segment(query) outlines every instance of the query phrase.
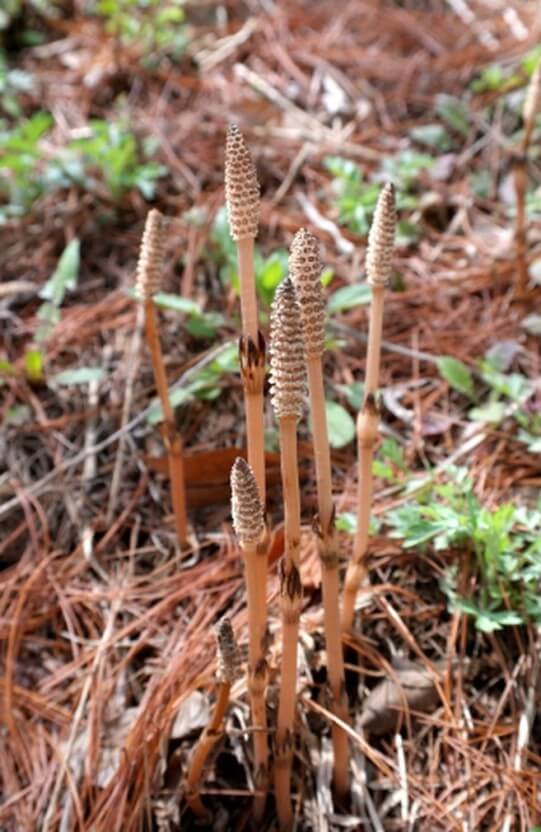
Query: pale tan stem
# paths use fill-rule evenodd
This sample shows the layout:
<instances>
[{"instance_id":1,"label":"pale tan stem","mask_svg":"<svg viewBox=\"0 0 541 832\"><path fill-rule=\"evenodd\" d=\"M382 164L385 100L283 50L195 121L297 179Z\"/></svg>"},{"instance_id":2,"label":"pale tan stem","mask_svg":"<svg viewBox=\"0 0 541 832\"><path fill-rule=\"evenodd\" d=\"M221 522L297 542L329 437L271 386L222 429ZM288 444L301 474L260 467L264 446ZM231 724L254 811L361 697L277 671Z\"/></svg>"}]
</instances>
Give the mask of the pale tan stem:
<instances>
[{"instance_id":1,"label":"pale tan stem","mask_svg":"<svg viewBox=\"0 0 541 832\"><path fill-rule=\"evenodd\" d=\"M151 358L156 386L163 413L165 424L172 424L174 420L173 415L173 411L170 403L168 387L159 337L158 330L157 315L153 300L151 298L144 301L145 321L145 334Z\"/></svg>"},{"instance_id":2,"label":"pale tan stem","mask_svg":"<svg viewBox=\"0 0 541 832\"><path fill-rule=\"evenodd\" d=\"M329 530L331 526L333 511L331 462L330 457L325 402L322 365L321 357L309 357L307 365L314 452L318 499L319 522L323 530Z\"/></svg>"},{"instance_id":3,"label":"pale tan stem","mask_svg":"<svg viewBox=\"0 0 541 832\"><path fill-rule=\"evenodd\" d=\"M294 733L297 672L297 648L302 590L299 571L300 551L300 502L297 442L297 418L293 416L279 418L282 487L283 491L285 531L285 551L281 576L282 644L281 678L276 738L275 783L276 806L281 830L288 830L292 824L291 789L291 774L295 732Z\"/></svg>"},{"instance_id":4,"label":"pale tan stem","mask_svg":"<svg viewBox=\"0 0 541 832\"><path fill-rule=\"evenodd\" d=\"M185 793L187 804L198 817L207 818L209 814L202 801L200 795L202 773L208 758L214 747L222 735L222 724L229 701L231 685L227 682L221 682L218 687L217 699L211 721L202 734L191 756L186 781Z\"/></svg>"},{"instance_id":5,"label":"pale tan stem","mask_svg":"<svg viewBox=\"0 0 541 832\"><path fill-rule=\"evenodd\" d=\"M173 410L171 406L167 382L158 331L156 310L152 299L146 299L144 303L145 317L145 334L151 358L156 386L164 417L165 433L165 440L168 458L172 502L177 539L181 548L188 547L188 529L186 507L186 492L184 470L184 459L182 439L175 427Z\"/></svg>"},{"instance_id":6,"label":"pale tan stem","mask_svg":"<svg viewBox=\"0 0 541 832\"><path fill-rule=\"evenodd\" d=\"M365 560L369 534L370 515L373 491L373 479L372 474L373 450L377 436L378 422L378 415L373 398L369 396L359 414L357 425L358 449L358 487L357 510L357 527L354 542L353 555L346 574L342 611L342 631L351 631L353 621L356 595L366 575L366 567Z\"/></svg>"},{"instance_id":7,"label":"pale tan stem","mask_svg":"<svg viewBox=\"0 0 541 832\"><path fill-rule=\"evenodd\" d=\"M328 437L321 357L309 357L308 362L308 376L318 499L323 607L329 681L332 695L332 711L347 723L347 708L344 703L345 687L343 656L340 627L338 556L333 541L333 509L331 464ZM339 800L347 795L349 775L349 751L347 734L333 722L332 733L334 756L334 787Z\"/></svg>"},{"instance_id":8,"label":"pale tan stem","mask_svg":"<svg viewBox=\"0 0 541 832\"><path fill-rule=\"evenodd\" d=\"M254 473L262 504L265 506L266 496L264 433L264 406L263 391L262 386L258 392L249 392L245 390L244 399L246 418L247 452L248 461Z\"/></svg>"},{"instance_id":9,"label":"pale tan stem","mask_svg":"<svg viewBox=\"0 0 541 832\"><path fill-rule=\"evenodd\" d=\"M372 465L373 461L373 450L377 436L378 418L375 396L379 385L379 376L384 298L384 285L373 285L370 316L365 387L365 401L357 421L358 453L358 480L357 525L352 558L347 571L344 589L342 611L342 631L350 631L353 623L356 595L366 575L366 567L365 560L369 533L370 515L373 491Z\"/></svg>"},{"instance_id":10,"label":"pale tan stem","mask_svg":"<svg viewBox=\"0 0 541 832\"><path fill-rule=\"evenodd\" d=\"M257 344L258 332L258 318L254 266L254 240L251 236L237 241L238 268L239 273L242 326L243 334L251 337L253 341Z\"/></svg>"},{"instance_id":11,"label":"pale tan stem","mask_svg":"<svg viewBox=\"0 0 541 832\"><path fill-rule=\"evenodd\" d=\"M379 383L379 377L381 346L385 287L381 285L372 285L372 298L370 310L369 333L365 385L365 396L369 394L375 395L377 391Z\"/></svg>"},{"instance_id":12,"label":"pale tan stem","mask_svg":"<svg viewBox=\"0 0 541 832\"><path fill-rule=\"evenodd\" d=\"M299 569L301 524L300 523L300 501L297 438L297 417L284 417L279 420L280 449L281 459L281 473L284 505L285 555L286 564L292 563Z\"/></svg>"},{"instance_id":13,"label":"pale tan stem","mask_svg":"<svg viewBox=\"0 0 541 832\"><path fill-rule=\"evenodd\" d=\"M275 796L277 813L281 831L290 829L293 817L290 792L291 788L291 776L294 742L294 729L296 698L297 657L297 646L299 630L299 616L289 617L284 611L283 616L283 637L281 667L281 679L279 709L277 721L275 767Z\"/></svg>"},{"instance_id":14,"label":"pale tan stem","mask_svg":"<svg viewBox=\"0 0 541 832\"><path fill-rule=\"evenodd\" d=\"M249 673L248 684L251 703L252 722L254 729L254 748L255 780L258 793L254 800L254 817L260 821L264 813L268 783L268 749L265 695L267 678L267 671L264 653L266 622L265 606L262 602L261 593L266 594L262 578L266 581L266 554L265 541L259 545L243 543L241 547L243 552L245 566L247 594L249 644Z\"/></svg>"}]
</instances>

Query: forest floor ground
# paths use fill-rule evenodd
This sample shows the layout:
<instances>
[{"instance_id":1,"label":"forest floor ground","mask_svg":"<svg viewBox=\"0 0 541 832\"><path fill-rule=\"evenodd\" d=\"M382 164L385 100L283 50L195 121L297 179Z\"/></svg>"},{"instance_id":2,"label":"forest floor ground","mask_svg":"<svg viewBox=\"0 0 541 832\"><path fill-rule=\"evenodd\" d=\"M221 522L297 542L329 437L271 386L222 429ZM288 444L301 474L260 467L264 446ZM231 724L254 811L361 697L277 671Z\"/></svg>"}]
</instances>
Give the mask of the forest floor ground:
<instances>
[{"instance_id":1,"label":"forest floor ground","mask_svg":"<svg viewBox=\"0 0 541 832\"><path fill-rule=\"evenodd\" d=\"M363 277L367 232L381 182L396 183L400 222L392 281L386 298L373 530L355 634L347 640L348 692L352 722L352 790L349 805L332 807L332 769L319 565L310 529L316 501L307 419L300 424L303 537L299 701L293 792L299 830L533 830L541 821L540 635L541 423L540 353L541 217L539 141L533 142L528 167L528 289L520 293L514 245L513 155L520 139L523 94L540 51L541 18L535 2L270 2L132 5L125 3L22 3L0 17L0 111L1 381L0 564L1 830L173 830L196 825L182 798L182 776L214 695L214 624L227 613L242 646L247 640L243 568L231 529L228 481L234 450L245 446L242 389L236 359L239 320L235 257L224 220L223 155L227 124L238 123L254 155L262 192L257 274L263 328L267 333L269 300L287 268L287 249L297 228L309 227L320 239L329 305L326 374L337 520L344 567L350 554L356 502L354 420L362 398L369 296ZM156 392L132 287L145 215L152 204L168 217L161 338L185 444L192 546L186 553L176 547L160 432L149 408ZM253 785L246 682L234 688L226 735L205 777L203 797L214 814L208 829L248 830ZM276 564L282 550L282 506L274 419L267 407L269 516L274 532L269 583L270 713L274 713L280 641ZM393 732L361 730L365 697L382 679L417 673L412 686L434 689L427 705L409 697L411 710ZM260 830L275 828L272 800Z\"/></svg>"}]
</instances>

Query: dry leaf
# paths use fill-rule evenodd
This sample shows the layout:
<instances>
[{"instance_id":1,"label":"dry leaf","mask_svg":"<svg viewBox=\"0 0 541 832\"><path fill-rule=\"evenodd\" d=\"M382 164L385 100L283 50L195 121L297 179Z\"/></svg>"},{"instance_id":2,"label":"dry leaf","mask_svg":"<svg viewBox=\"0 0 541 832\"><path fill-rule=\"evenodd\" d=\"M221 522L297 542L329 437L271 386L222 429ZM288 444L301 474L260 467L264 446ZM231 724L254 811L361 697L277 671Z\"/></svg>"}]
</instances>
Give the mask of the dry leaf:
<instances>
[{"instance_id":1,"label":"dry leaf","mask_svg":"<svg viewBox=\"0 0 541 832\"><path fill-rule=\"evenodd\" d=\"M433 710L439 702L439 696L434 683L434 679L422 665L408 662L406 666L396 669L394 678L386 679L377 685L369 694L364 703L360 717L359 726L367 732L377 736L396 730L401 715L405 710L406 705L412 711L427 713ZM435 666L436 671L440 670Z\"/></svg>"}]
</instances>

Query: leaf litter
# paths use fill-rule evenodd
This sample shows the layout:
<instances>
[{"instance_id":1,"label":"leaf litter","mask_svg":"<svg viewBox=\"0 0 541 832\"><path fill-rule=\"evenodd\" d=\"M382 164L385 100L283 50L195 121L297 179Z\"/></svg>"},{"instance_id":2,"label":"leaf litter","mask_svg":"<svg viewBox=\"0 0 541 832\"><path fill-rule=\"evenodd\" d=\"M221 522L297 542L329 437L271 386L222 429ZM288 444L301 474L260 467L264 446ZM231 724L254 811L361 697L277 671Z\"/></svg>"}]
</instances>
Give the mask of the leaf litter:
<instances>
[{"instance_id":1,"label":"leaf litter","mask_svg":"<svg viewBox=\"0 0 541 832\"><path fill-rule=\"evenodd\" d=\"M327 355L329 394L347 413L348 401L341 388L363 378L366 295L356 289L366 242L361 226L344 224L347 188L339 203L325 159L341 155L356 165L368 183L380 179L382 160L393 156L392 172L407 179L416 161L403 150L431 156L430 143L438 142L440 157L416 172L413 186L436 196L407 210L417 232L398 249L385 320L383 431L401 438L410 468L420 474L464 452L479 501L535 500L541 480L538 459L517 442L514 425L505 420L471 435L465 416L477 389L474 361L501 345L505 370L518 369L533 380L539 375L538 286L527 304L513 301L508 211L498 197L505 157L500 131L509 104L503 99L501 121L485 124L484 105L499 97L495 92L464 93L488 66L515 67L540 36L532 8L512 9L523 28L481 3L427 3L307 5L254 8L248 19L241 4L230 3L227 27L205 6L194 16L188 53L175 64L166 58L147 68L134 59L134 44L118 47L95 19L70 14L47 20L48 44L18 54L17 65L34 77L34 91L25 92L26 115L37 108L55 113L55 127L46 137L47 156L53 156L93 118L114 120L128 98L132 128L157 146L156 161L170 172L155 182L157 203L172 219L167 252L167 290L225 318L216 328L225 341L236 335L234 292L220 280L219 252L211 236L213 219L222 201L222 141L229 120L242 122L256 155L263 186L261 251L286 248L293 232L308 220L315 227L334 275L329 290L339 348ZM196 397L178 411L189 449L200 456L192 478L196 547L184 558L175 550L166 484L154 469L151 429L143 420L128 429L116 512L108 517L109 488L117 444L99 445L120 428L135 311L129 295L146 204L140 189L127 189L113 211L106 187L98 178L85 194L73 179L58 193L43 192L29 212L0 226L4 250L1 300L3 357L15 371L3 374L0 498L11 507L2 514L0 624L3 653L0 693L3 697L0 825L6 829L142 830L192 828L180 788L188 754L213 698L213 624L226 610L246 643L242 568L231 537L224 458L243 442L241 384L229 375L215 402ZM305 804L297 828L454 829L531 829L539 820L541 741L538 720L531 719L524 747L524 720L535 702L539 639L532 627L508 630L502 639L478 633L459 612L449 613L440 586L441 575L457 556L468 566L468 552L402 550L398 542L377 533L370 546L370 588L361 593L362 634L349 645L348 694L355 714L352 805L331 813L328 703L317 564L309 535L303 538L302 560L309 584L303 612L303 695L306 699L293 791ZM247 828L250 791L245 683L237 684L224 740L205 779L206 800L216 813L214 828ZM179 339L179 312L164 315L168 374L175 381L197 363L205 349L193 334ZM353 445L333 450L337 512L354 510ZM153 394L149 362L138 354L129 416L147 409ZM395 487L378 479L374 514L381 518L401 497ZM276 585L274 572L270 582L272 655L278 661ZM303 484L303 518L308 528L315 503L309 465ZM280 523L275 457L270 456L271 511ZM50 304L63 294L35 347L42 301ZM277 205L272 197L291 172L290 184ZM196 205L204 221L195 227L188 213ZM94 474L82 476L87 457L94 458ZM539 245L539 226L532 222L531 245ZM90 407L90 381L97 384L97 401ZM490 187L483 192L480 174L489 173ZM340 536L345 552L352 540L345 530ZM284 545L278 531L273 562ZM443 379L435 365L445 356ZM261 828L274 828L270 812Z\"/></svg>"}]
</instances>

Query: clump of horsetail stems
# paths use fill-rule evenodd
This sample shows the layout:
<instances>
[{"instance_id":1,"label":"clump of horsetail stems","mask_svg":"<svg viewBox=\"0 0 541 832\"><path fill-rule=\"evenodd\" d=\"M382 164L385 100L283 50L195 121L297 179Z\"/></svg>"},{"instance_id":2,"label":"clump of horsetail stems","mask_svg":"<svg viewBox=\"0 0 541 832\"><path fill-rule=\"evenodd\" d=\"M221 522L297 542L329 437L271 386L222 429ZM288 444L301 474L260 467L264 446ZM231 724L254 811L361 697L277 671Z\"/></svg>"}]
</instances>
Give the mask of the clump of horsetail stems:
<instances>
[{"instance_id":1,"label":"clump of horsetail stems","mask_svg":"<svg viewBox=\"0 0 541 832\"><path fill-rule=\"evenodd\" d=\"M264 406L263 391L265 372L265 341L259 329L254 267L254 240L258 233L259 213L259 186L253 161L243 136L235 125L231 125L227 131L225 158L225 190L230 232L237 245L242 325L242 335L239 342L239 353L244 392L247 427L248 460L254 472L262 501L265 505Z\"/></svg>"},{"instance_id":2,"label":"clump of horsetail stems","mask_svg":"<svg viewBox=\"0 0 541 832\"><path fill-rule=\"evenodd\" d=\"M537 115L541 108L541 60L537 65L530 79L523 106L522 116L524 129L520 146L513 156L513 174L516 204L516 215L514 239L517 265L517 287L519 296L527 291L528 277L526 224L526 195L528 180L528 153Z\"/></svg>"},{"instance_id":3,"label":"clump of horsetail stems","mask_svg":"<svg viewBox=\"0 0 541 832\"><path fill-rule=\"evenodd\" d=\"M192 753L189 763L185 786L185 793L187 804L198 817L208 820L209 814L202 801L200 794L203 769L212 750L223 734L223 722L229 702L231 687L240 674L240 658L231 623L228 618L223 618L218 623L216 629L218 664L216 677L217 681L217 695L213 713L209 723L201 735Z\"/></svg>"},{"instance_id":4,"label":"clump of horsetail stems","mask_svg":"<svg viewBox=\"0 0 541 832\"><path fill-rule=\"evenodd\" d=\"M392 184L386 184L380 193L369 235L366 262L367 279L372 288L364 398L364 402L357 419L358 471L357 526L354 542L353 555L347 571L343 596L342 627L345 632L351 630L353 623L356 595L366 574L365 558L368 540L370 514L373 487L372 476L373 449L377 438L379 417L376 400L376 394L379 382L379 375L383 313L385 287L390 277L396 224L395 194Z\"/></svg>"},{"instance_id":5,"label":"clump of horsetail stems","mask_svg":"<svg viewBox=\"0 0 541 832\"><path fill-rule=\"evenodd\" d=\"M144 315L145 335L151 358L156 386L164 418L164 439L167 451L175 526L179 545L183 548L187 546L188 538L184 468L182 439L175 426L173 410L170 401L168 388L158 330L158 321L153 296L160 288L163 257L164 219L162 215L157 209L151 209L147 216L137 267L135 291L136 297L144 303Z\"/></svg>"},{"instance_id":6,"label":"clump of horsetail stems","mask_svg":"<svg viewBox=\"0 0 541 832\"><path fill-rule=\"evenodd\" d=\"M282 621L282 641L281 680L277 723L275 757L275 789L276 805L280 828L284 830L291 828L293 816L291 802L291 773L294 744L294 732L297 670L297 646L302 593L300 574L300 504L297 439L297 423L302 413L305 390L306 360L300 320L300 311L292 281L288 277L277 289L271 310L270 380L271 398L275 416L279 425L281 468L285 522L285 551L280 570L280 598Z\"/></svg>"},{"instance_id":7,"label":"clump of horsetail stems","mask_svg":"<svg viewBox=\"0 0 541 832\"><path fill-rule=\"evenodd\" d=\"M348 719L345 690L343 656L340 627L338 554L334 529L334 513L330 453L327 427L322 362L325 338L325 301L321 279L322 267L318 243L315 237L302 228L295 236L291 248L289 267L299 303L306 355L318 499L318 514L314 522L321 564L323 605L329 683L332 695L332 711L346 723ZM332 733L334 756L334 785L337 796L343 800L348 789L349 755L347 734L333 722Z\"/></svg>"},{"instance_id":8,"label":"clump of horsetail stems","mask_svg":"<svg viewBox=\"0 0 541 832\"><path fill-rule=\"evenodd\" d=\"M264 517L264 508L261 502L255 477L251 467L243 458L237 458L231 471L232 513L234 528L244 557L247 593L249 645L249 665L248 688L251 702L252 722L254 730L254 751L256 795L253 808L256 821L260 821L264 812L268 787L268 745L265 695L267 680L267 665L265 657L266 618L265 609L266 587L266 539Z\"/></svg>"}]
</instances>

